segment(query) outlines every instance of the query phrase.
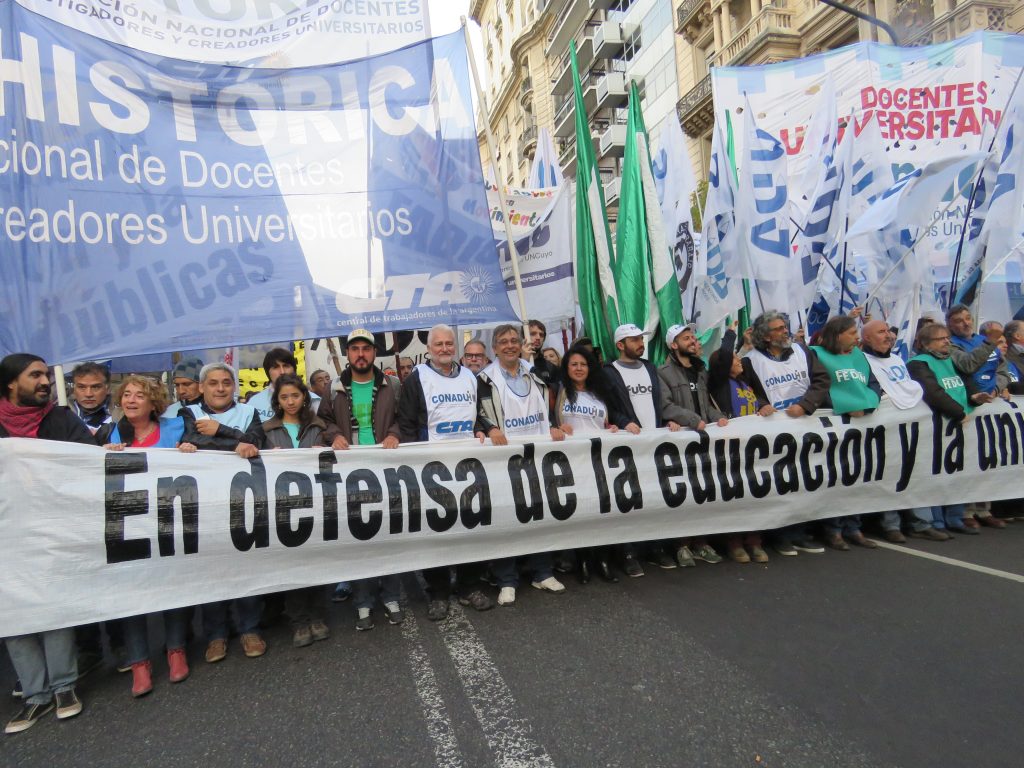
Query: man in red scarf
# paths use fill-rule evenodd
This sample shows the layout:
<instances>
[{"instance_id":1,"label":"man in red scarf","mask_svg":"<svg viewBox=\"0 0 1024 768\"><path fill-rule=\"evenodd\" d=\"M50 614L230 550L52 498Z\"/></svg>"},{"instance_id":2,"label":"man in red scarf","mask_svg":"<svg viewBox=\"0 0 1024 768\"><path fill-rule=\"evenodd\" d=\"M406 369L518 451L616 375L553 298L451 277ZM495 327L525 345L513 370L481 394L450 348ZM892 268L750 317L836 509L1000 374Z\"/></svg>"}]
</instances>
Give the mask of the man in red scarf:
<instances>
[{"instance_id":1,"label":"man in red scarf","mask_svg":"<svg viewBox=\"0 0 1024 768\"><path fill-rule=\"evenodd\" d=\"M6 726L5 733L16 733L27 729L56 705L57 717L61 719L73 717L82 711L82 704L74 691L78 675L76 659L75 631L73 627L14 637L6 639L8 650L23 691L24 707ZM55 406L50 400L51 388L46 362L36 355L21 353L9 355L0 360L0 438L30 438L82 443L95 446L95 441L83 423L66 408Z\"/></svg>"}]
</instances>

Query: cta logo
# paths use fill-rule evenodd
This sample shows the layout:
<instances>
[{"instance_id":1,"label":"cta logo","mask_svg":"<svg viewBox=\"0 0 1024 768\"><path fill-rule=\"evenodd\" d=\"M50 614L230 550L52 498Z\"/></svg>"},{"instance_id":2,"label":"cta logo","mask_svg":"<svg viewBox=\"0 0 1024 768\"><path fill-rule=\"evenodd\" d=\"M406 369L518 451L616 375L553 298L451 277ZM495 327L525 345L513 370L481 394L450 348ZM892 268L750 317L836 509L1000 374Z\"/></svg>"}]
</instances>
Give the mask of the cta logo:
<instances>
[{"instance_id":1,"label":"cta logo","mask_svg":"<svg viewBox=\"0 0 1024 768\"><path fill-rule=\"evenodd\" d=\"M473 421L448 421L439 423L436 427L436 433L446 435L466 433L472 433L473 429Z\"/></svg>"}]
</instances>

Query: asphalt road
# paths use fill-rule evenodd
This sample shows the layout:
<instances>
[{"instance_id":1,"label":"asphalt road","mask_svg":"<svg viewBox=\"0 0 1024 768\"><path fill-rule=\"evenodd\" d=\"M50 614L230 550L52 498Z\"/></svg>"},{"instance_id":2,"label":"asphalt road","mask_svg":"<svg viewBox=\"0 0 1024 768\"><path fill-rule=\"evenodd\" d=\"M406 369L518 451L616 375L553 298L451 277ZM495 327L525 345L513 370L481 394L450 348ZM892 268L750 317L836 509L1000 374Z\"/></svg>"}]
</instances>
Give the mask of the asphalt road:
<instances>
[{"instance_id":1,"label":"asphalt road","mask_svg":"<svg viewBox=\"0 0 1024 768\"><path fill-rule=\"evenodd\" d=\"M872 766L1020 766L1024 760L1024 731L1019 726L1024 668L1024 522L946 543L911 542L903 548L777 557L766 566L699 563L696 569L648 572L644 578L582 586L566 575L568 594L556 596L521 587L517 606L480 613L458 609L440 626L426 621L424 598L414 577L404 579L413 617L399 628L379 621L374 631L356 633L351 604L331 606L332 639L305 649L292 649L287 626L268 630L269 653L261 659L247 660L234 640L226 662L205 665L200 642L191 649L192 678L180 685L167 684L165 663L157 662L156 691L139 701L130 697L130 676L101 669L80 683L84 714L62 723L50 716L22 735L0 737L0 765L21 768L73 766L466 766L631 766ZM5 654L0 659L0 686L9 691L15 679ZM0 700L0 715L5 721L18 709L15 700ZM941 562L912 555L912 551L936 554L960 563Z\"/></svg>"}]
</instances>

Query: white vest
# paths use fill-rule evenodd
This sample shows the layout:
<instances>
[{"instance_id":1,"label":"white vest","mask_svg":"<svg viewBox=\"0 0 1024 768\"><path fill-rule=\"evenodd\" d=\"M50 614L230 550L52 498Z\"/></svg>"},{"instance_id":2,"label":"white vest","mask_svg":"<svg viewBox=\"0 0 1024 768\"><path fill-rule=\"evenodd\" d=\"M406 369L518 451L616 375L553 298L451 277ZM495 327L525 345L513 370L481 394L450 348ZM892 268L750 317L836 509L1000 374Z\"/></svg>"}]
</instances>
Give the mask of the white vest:
<instances>
[{"instance_id":1,"label":"white vest","mask_svg":"<svg viewBox=\"0 0 1024 768\"><path fill-rule=\"evenodd\" d=\"M509 387L499 363L496 361L481 372L486 374L501 400L503 421L499 428L508 436L528 436L549 435L549 425L546 398L531 376L526 376L529 388L525 396L519 396Z\"/></svg>"},{"instance_id":2,"label":"white vest","mask_svg":"<svg viewBox=\"0 0 1024 768\"><path fill-rule=\"evenodd\" d=\"M872 372L884 392L895 406L900 409L909 409L916 405L923 399L923 389L919 383L911 378L905 362L897 355L893 355L883 358L867 353L865 355Z\"/></svg>"},{"instance_id":3,"label":"white vest","mask_svg":"<svg viewBox=\"0 0 1024 768\"><path fill-rule=\"evenodd\" d=\"M810 385L807 356L802 347L794 344L791 355L785 360L776 360L758 350L754 350L747 356L770 402L774 408L781 410L799 402L803 397Z\"/></svg>"},{"instance_id":4,"label":"white vest","mask_svg":"<svg viewBox=\"0 0 1024 768\"><path fill-rule=\"evenodd\" d=\"M427 410L428 441L437 441L468 438L473 437L477 413L477 381L474 375L468 368L460 367L458 375L454 377L447 377L437 372L427 363L416 365Z\"/></svg>"},{"instance_id":5,"label":"white vest","mask_svg":"<svg viewBox=\"0 0 1024 768\"><path fill-rule=\"evenodd\" d=\"M599 432L605 429L608 414L606 405L599 398L587 391L581 391L577 393L576 403L572 403L566 396L562 405L560 413L560 423L571 427L574 434L585 434Z\"/></svg>"},{"instance_id":6,"label":"white vest","mask_svg":"<svg viewBox=\"0 0 1024 768\"><path fill-rule=\"evenodd\" d=\"M232 408L220 413L208 413L202 409L201 405L191 405L186 408L199 420L210 418L225 426L235 429L241 432L245 432L251 422L255 409L249 404L235 402Z\"/></svg>"},{"instance_id":7,"label":"white vest","mask_svg":"<svg viewBox=\"0 0 1024 768\"><path fill-rule=\"evenodd\" d=\"M644 429L655 429L657 425L657 413L653 395L654 387L646 367L642 365L637 368L632 368L622 365L619 361L615 361L614 366L622 377L630 398L631 404L639 422L639 426Z\"/></svg>"}]
</instances>

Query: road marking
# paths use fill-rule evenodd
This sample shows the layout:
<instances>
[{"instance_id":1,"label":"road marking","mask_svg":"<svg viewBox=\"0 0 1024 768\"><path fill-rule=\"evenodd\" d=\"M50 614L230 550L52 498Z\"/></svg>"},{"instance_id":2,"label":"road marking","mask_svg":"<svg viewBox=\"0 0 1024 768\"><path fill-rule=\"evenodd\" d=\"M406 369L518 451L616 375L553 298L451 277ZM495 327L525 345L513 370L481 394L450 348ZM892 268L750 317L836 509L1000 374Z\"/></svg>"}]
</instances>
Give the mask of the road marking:
<instances>
[{"instance_id":1,"label":"road marking","mask_svg":"<svg viewBox=\"0 0 1024 768\"><path fill-rule=\"evenodd\" d=\"M947 557L886 542L875 540L879 547L896 551L949 565L955 566L980 573L1005 579L1019 583L1024 583L1024 575L1017 574Z\"/></svg>"},{"instance_id":2,"label":"road marking","mask_svg":"<svg viewBox=\"0 0 1024 768\"><path fill-rule=\"evenodd\" d=\"M518 714L518 707L511 692L475 630L458 603L453 601L448 619L438 624L446 647L462 682L463 688L481 726L487 741L496 758L495 764L500 768L554 768L554 763L544 748L532 739L530 723Z\"/></svg>"},{"instance_id":3,"label":"road marking","mask_svg":"<svg viewBox=\"0 0 1024 768\"><path fill-rule=\"evenodd\" d=\"M405 618L401 626L402 635L409 649L409 661L416 691L420 699L429 737L433 743L434 751L439 768L464 768L465 763L432 666L421 639L417 621L403 593L402 602L406 605Z\"/></svg>"}]
</instances>

